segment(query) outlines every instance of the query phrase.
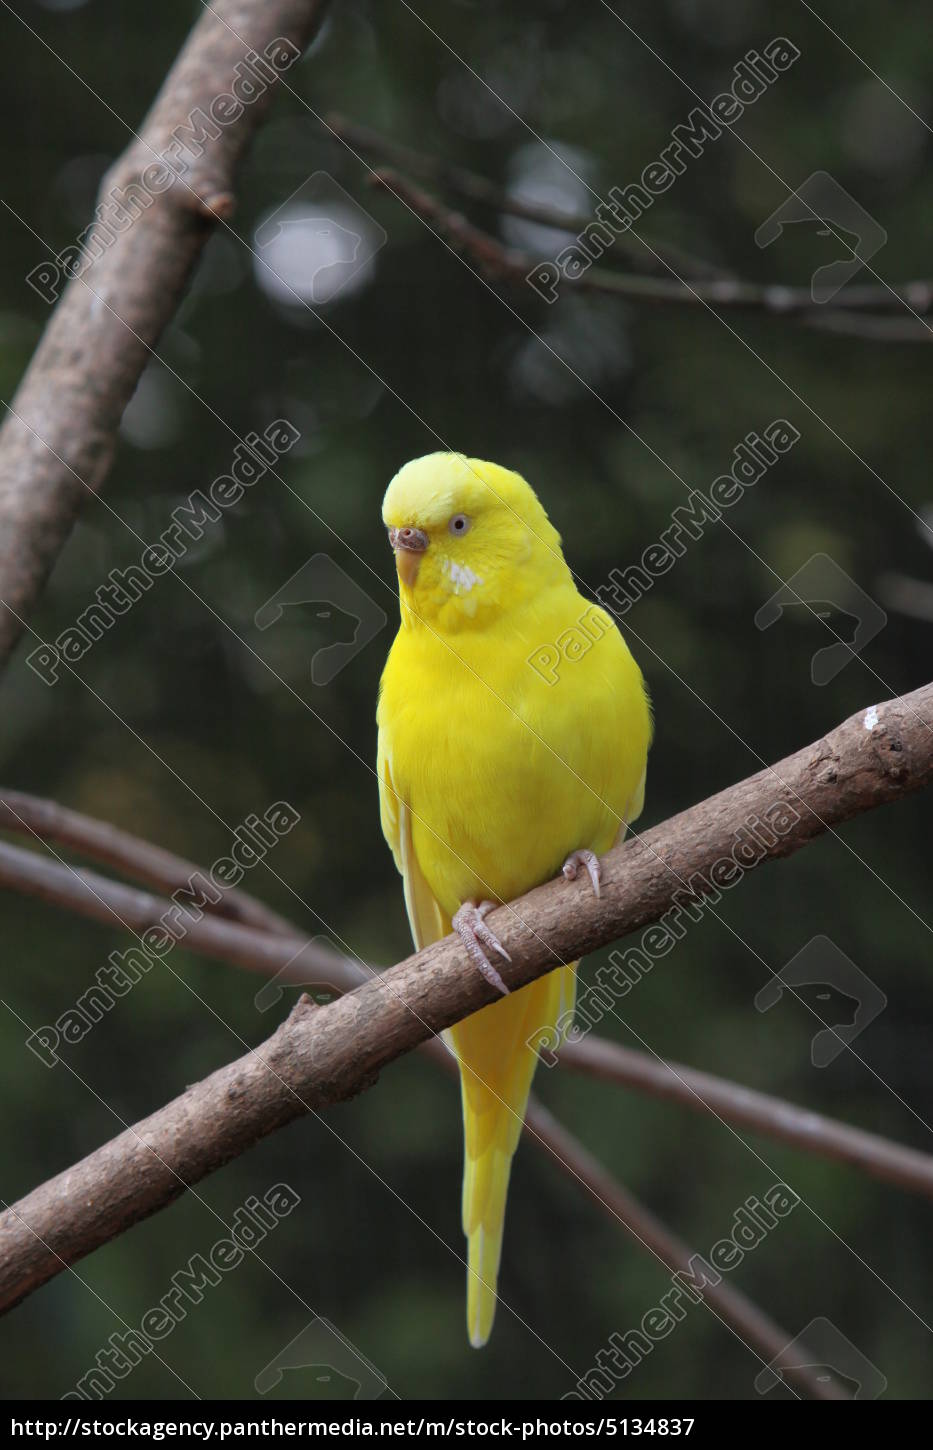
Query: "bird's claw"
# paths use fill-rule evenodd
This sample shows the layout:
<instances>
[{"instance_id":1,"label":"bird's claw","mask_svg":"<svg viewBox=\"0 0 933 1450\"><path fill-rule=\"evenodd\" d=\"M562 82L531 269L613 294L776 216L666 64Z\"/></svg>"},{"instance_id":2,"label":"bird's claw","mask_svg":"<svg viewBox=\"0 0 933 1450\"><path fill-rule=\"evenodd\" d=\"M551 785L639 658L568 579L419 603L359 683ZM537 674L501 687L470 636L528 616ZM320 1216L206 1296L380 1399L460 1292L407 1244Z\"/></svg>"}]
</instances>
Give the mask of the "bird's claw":
<instances>
[{"instance_id":1,"label":"bird's claw","mask_svg":"<svg viewBox=\"0 0 933 1450\"><path fill-rule=\"evenodd\" d=\"M571 881L576 879L580 866L584 866L588 874L595 897L599 899L601 892L601 870L599 861L595 853L588 849L578 849L571 853L564 862L562 869L563 874L566 879Z\"/></svg>"},{"instance_id":2,"label":"bird's claw","mask_svg":"<svg viewBox=\"0 0 933 1450\"><path fill-rule=\"evenodd\" d=\"M499 904L484 900L478 906L468 902L462 905L452 920L452 926L462 942L471 960L488 983L505 996L510 990L483 949L483 944L507 961L511 961L510 955L484 920L485 916Z\"/></svg>"}]
</instances>

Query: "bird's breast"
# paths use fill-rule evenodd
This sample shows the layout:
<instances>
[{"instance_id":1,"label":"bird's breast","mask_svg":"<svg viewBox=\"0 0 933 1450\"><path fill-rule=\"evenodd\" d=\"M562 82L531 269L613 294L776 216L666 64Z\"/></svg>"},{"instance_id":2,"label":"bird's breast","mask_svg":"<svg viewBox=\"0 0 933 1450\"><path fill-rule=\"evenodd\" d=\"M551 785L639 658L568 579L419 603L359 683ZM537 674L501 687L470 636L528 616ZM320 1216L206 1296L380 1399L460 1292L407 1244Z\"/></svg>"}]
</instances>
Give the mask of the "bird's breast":
<instances>
[{"instance_id":1,"label":"bird's breast","mask_svg":"<svg viewBox=\"0 0 933 1450\"><path fill-rule=\"evenodd\" d=\"M617 633L617 647L608 646L600 671L582 670L552 687L528 662L527 641L458 639L456 652L443 648L436 639L400 639L401 648L386 673L379 719L392 756L394 777L410 806L414 850L429 886L444 910L451 915L464 900L482 898L510 899L556 874L569 852L584 845L603 853L615 840L642 771L647 743L647 714L640 676Z\"/></svg>"}]
</instances>

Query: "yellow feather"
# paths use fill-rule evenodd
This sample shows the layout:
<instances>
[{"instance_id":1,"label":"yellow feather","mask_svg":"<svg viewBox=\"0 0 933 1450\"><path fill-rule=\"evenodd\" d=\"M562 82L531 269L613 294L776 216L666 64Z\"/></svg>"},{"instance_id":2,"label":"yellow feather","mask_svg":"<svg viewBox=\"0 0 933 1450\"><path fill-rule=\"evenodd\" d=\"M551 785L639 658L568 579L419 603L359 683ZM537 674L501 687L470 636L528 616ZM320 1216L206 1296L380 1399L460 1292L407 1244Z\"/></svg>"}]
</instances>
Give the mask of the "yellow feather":
<instances>
[{"instance_id":1,"label":"yellow feather","mask_svg":"<svg viewBox=\"0 0 933 1450\"><path fill-rule=\"evenodd\" d=\"M553 1028L566 1004L572 1007L575 964L562 968L495 1003L452 1028L450 1035L460 1063L465 1147L462 1213L464 1233L468 1241L468 1333L475 1348L485 1344L492 1326L511 1161L519 1141L538 1053L526 1044L537 1039L542 1029Z\"/></svg>"},{"instance_id":2,"label":"yellow feather","mask_svg":"<svg viewBox=\"0 0 933 1450\"><path fill-rule=\"evenodd\" d=\"M449 933L451 918L464 902L507 901L557 874L569 853L582 847L604 854L641 810L652 722L641 673L608 615L579 594L560 550L560 540L535 494L520 476L488 462L440 453L406 465L389 486L382 512L387 528L416 530L426 545L417 557L406 555L399 572L402 624L383 674L379 707L379 772L382 824L403 879L413 939L419 948ZM568 964L482 1010L444 1034L460 1063L465 1148L463 1226L468 1243L468 1332L473 1345L485 1344L493 1324L510 1163L518 1144L537 1057L534 1041L571 1021L576 964Z\"/></svg>"}]
</instances>

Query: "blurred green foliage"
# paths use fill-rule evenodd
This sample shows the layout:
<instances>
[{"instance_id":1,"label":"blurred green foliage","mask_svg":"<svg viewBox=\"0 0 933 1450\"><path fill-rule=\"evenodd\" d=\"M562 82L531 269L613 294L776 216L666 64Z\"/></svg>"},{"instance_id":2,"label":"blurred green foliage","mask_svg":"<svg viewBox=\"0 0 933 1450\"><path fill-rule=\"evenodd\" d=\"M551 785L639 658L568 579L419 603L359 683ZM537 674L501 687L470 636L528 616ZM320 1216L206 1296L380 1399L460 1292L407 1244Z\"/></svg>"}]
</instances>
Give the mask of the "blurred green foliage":
<instances>
[{"instance_id":1,"label":"blurred green foliage","mask_svg":"<svg viewBox=\"0 0 933 1450\"><path fill-rule=\"evenodd\" d=\"M649 681L658 718L644 823L653 823L813 739L854 710L929 678L931 627L896 613L860 657L821 689L809 677L825 627L803 611L760 633L755 610L816 551L826 551L873 596L884 570L928 576L931 558L911 515L928 503L929 348L837 337L754 316L636 307L566 294L549 310L530 291L491 288L389 196L366 188L364 168L314 120L331 107L511 186L535 176L578 209L595 195L635 179L696 102L721 90L744 52L783 32L801 49L800 61L655 204L640 231L755 278L805 284L825 240L754 246L755 227L812 171L828 169L889 232L874 265L887 283L930 273L928 12L830 5L826 19L919 115L915 115L803 6L694 0L624 6L624 24L602 5L443 3L422 8L437 36L404 4L338 0L324 34L292 75L245 167L234 226L220 231L132 406L104 502L89 501L32 624L46 638L72 623L111 568L131 564L181 501L229 467L236 438L283 415L302 430L301 444L211 531L177 578L166 577L51 691L17 659L2 684L2 780L100 815L206 864L225 852L233 825L285 797L303 819L246 884L287 915L382 964L409 947L400 884L380 834L373 772L375 693L392 623L324 689L310 681L316 621L260 635L253 613L310 555L326 551L394 621L393 570L378 512L385 483L404 460L446 445L518 467L540 491L579 575L592 590L656 539L689 487L707 487L745 433L784 415L802 440L629 614L624 629ZM466 1346L459 1219L460 1121L455 1091L409 1058L360 1099L285 1130L39 1292L0 1324L5 1393L57 1397L74 1385L112 1333L138 1321L246 1198L286 1179L304 1202L115 1392L150 1396L251 1396L254 1376L315 1313L333 1321L403 1396L558 1396L665 1291L666 1273L527 1143L515 1161L497 1331L482 1355ZM611 1035L926 1148L930 1147L929 802L915 797L748 879L622 1002ZM563 1073L539 1073L539 1093L610 1169L701 1250L728 1231L736 1207L783 1175L807 1201L736 1271L735 1281L792 1333L825 1314L887 1375L890 1396L929 1394L929 1207L894 1188L673 1107ZM2 1194L9 1202L265 1036L287 1005L260 1015L252 975L176 951L50 1072L24 1048L25 1032L65 1011L124 937L8 893L3 896ZM0 381L8 399L48 316L23 277L86 225L103 169L126 144L200 6L20 2L1 18L10 64L4 87ZM341 185L388 234L365 279L313 314L270 297L251 251L261 220L319 170ZM812 936L826 934L886 992L889 1005L854 1046L822 1071L810 1066L811 1018L797 1001L758 1013L754 995ZM751 1397L759 1361L701 1305L621 1388L621 1396Z\"/></svg>"}]
</instances>

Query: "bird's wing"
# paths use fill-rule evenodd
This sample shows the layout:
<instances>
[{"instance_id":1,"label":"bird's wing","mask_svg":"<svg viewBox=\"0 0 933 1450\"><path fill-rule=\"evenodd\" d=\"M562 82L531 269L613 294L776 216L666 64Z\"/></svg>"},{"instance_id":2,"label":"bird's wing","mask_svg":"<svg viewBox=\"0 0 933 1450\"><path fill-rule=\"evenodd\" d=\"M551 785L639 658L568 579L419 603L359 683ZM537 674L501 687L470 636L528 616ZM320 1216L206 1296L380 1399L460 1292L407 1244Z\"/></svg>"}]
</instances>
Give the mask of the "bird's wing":
<instances>
[{"instance_id":1,"label":"bird's wing","mask_svg":"<svg viewBox=\"0 0 933 1450\"><path fill-rule=\"evenodd\" d=\"M418 950L446 936L451 928L428 886L420 867L412 844L411 811L405 794L396 784L393 774L391 758L384 738L380 734L378 764L381 819L383 831L392 850L396 865L403 879L404 897L414 943Z\"/></svg>"}]
</instances>

